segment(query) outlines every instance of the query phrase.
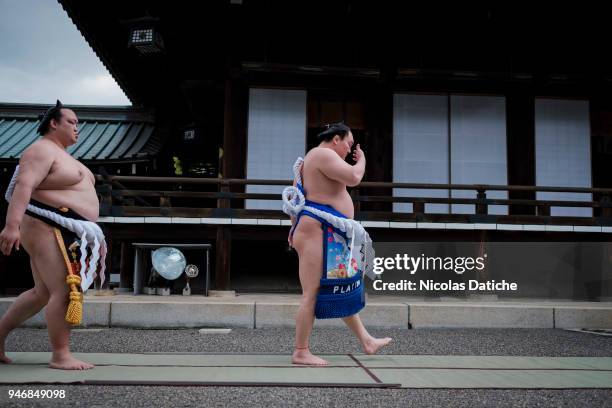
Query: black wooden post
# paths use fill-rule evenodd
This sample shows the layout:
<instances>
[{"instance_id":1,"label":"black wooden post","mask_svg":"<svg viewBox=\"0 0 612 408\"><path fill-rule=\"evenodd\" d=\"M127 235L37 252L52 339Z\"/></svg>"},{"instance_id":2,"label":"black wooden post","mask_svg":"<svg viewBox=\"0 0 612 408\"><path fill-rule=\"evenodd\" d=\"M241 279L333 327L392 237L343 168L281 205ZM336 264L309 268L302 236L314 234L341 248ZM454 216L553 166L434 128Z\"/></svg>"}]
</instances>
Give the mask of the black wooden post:
<instances>
[{"instance_id":1,"label":"black wooden post","mask_svg":"<svg viewBox=\"0 0 612 408\"><path fill-rule=\"evenodd\" d=\"M600 202L602 206L601 209L601 216L605 218L612 218L612 200L610 199L610 195L606 194L603 194L600 199Z\"/></svg>"},{"instance_id":2,"label":"black wooden post","mask_svg":"<svg viewBox=\"0 0 612 408\"><path fill-rule=\"evenodd\" d=\"M228 226L220 225L217 228L215 260L215 274L216 290L229 290L230 278L231 250L231 231ZM217 208L230 208L230 202L229 198L218 198ZM229 193L230 189L229 183L225 180L221 180L220 191L223 193Z\"/></svg>"},{"instance_id":3,"label":"black wooden post","mask_svg":"<svg viewBox=\"0 0 612 408\"><path fill-rule=\"evenodd\" d=\"M488 213L488 206L486 202L485 203L486 197L486 193L485 189L481 188L477 188L477 200L479 201L476 205L476 214L481 215L487 215Z\"/></svg>"}]
</instances>

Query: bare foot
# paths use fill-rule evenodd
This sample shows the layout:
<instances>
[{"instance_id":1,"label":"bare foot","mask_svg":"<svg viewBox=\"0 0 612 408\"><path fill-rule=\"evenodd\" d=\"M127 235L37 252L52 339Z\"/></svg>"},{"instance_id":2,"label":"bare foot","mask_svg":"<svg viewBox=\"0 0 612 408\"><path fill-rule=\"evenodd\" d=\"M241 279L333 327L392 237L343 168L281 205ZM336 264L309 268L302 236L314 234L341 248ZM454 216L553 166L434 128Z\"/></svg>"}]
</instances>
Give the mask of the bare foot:
<instances>
[{"instance_id":1,"label":"bare foot","mask_svg":"<svg viewBox=\"0 0 612 408\"><path fill-rule=\"evenodd\" d=\"M392 340L392 338L387 337L381 339L373 338L367 342L363 345L364 351L365 353L369 355L376 354L380 348L381 348L389 344Z\"/></svg>"},{"instance_id":2,"label":"bare foot","mask_svg":"<svg viewBox=\"0 0 612 408\"><path fill-rule=\"evenodd\" d=\"M50 367L55 369L70 370L83 370L90 369L95 366L77 359L70 354L61 357L53 357L49 364Z\"/></svg>"},{"instance_id":3,"label":"bare foot","mask_svg":"<svg viewBox=\"0 0 612 408\"><path fill-rule=\"evenodd\" d=\"M4 350L1 350L0 353L0 363L8 364L12 362L12 360L6 356Z\"/></svg>"},{"instance_id":4,"label":"bare foot","mask_svg":"<svg viewBox=\"0 0 612 408\"><path fill-rule=\"evenodd\" d=\"M6 356L4 346L5 348L5 343L6 335L5 335L1 338L0 343L0 363L8 364L12 362L12 360Z\"/></svg>"},{"instance_id":5,"label":"bare foot","mask_svg":"<svg viewBox=\"0 0 612 408\"><path fill-rule=\"evenodd\" d=\"M313 366L325 366L329 364L328 361L325 360L313 355L308 349L296 349L292 356L292 364L306 365Z\"/></svg>"}]
</instances>

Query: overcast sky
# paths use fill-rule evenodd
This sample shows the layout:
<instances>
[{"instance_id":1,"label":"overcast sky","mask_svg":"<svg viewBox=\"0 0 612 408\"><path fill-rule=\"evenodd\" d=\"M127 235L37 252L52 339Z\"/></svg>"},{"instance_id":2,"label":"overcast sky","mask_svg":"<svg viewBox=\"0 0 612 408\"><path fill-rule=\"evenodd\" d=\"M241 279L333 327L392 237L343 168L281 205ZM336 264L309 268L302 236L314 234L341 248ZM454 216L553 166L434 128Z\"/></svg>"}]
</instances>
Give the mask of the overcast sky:
<instances>
[{"instance_id":1,"label":"overcast sky","mask_svg":"<svg viewBox=\"0 0 612 408\"><path fill-rule=\"evenodd\" d=\"M0 0L0 102L31 103L53 104L57 98L66 104L81 105L130 105L130 102L72 22L57 0Z\"/></svg>"}]
</instances>

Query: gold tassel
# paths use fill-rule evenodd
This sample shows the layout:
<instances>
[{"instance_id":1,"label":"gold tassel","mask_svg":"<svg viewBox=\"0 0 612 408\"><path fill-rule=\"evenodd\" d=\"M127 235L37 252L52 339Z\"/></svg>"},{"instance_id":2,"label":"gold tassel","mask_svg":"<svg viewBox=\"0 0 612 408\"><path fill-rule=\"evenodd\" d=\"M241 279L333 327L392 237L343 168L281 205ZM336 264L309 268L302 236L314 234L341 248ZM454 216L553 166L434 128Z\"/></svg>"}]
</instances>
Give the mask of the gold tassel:
<instances>
[{"instance_id":1,"label":"gold tassel","mask_svg":"<svg viewBox=\"0 0 612 408\"><path fill-rule=\"evenodd\" d=\"M74 273L73 268L69 260L60 230L58 228L54 228L55 236L66 265L68 274L66 278L66 282L70 288L69 298L70 300L65 318L67 322L73 325L81 324L83 315L83 295L79 290L78 286L81 282L80 276ZM75 269L79 270L76 262L75 264Z\"/></svg>"},{"instance_id":2,"label":"gold tassel","mask_svg":"<svg viewBox=\"0 0 612 408\"><path fill-rule=\"evenodd\" d=\"M69 296L70 300L67 311L65 319L69 324L76 325L81 324L83 315L83 294L78 291L78 287L75 285L80 285L81 281L80 277L76 275L69 275L65 278L68 285L69 285L71 290Z\"/></svg>"}]
</instances>

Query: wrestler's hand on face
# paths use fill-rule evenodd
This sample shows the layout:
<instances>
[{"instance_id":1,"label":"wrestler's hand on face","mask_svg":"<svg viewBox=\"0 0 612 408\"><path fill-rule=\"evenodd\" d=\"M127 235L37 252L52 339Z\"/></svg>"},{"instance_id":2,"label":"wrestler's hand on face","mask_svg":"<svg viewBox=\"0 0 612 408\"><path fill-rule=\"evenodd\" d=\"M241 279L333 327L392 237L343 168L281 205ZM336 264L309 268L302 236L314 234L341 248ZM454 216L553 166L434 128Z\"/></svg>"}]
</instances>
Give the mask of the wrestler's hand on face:
<instances>
[{"instance_id":1,"label":"wrestler's hand on face","mask_svg":"<svg viewBox=\"0 0 612 408\"><path fill-rule=\"evenodd\" d=\"M0 251L5 255L9 256L14 245L17 250L21 249L20 248L20 233L19 228L10 227L6 226L0 233Z\"/></svg>"},{"instance_id":2,"label":"wrestler's hand on face","mask_svg":"<svg viewBox=\"0 0 612 408\"><path fill-rule=\"evenodd\" d=\"M353 159L356 163L357 162L364 156L364 152L361 150L360 145L361 144L357 144L355 149L353 152Z\"/></svg>"}]
</instances>

